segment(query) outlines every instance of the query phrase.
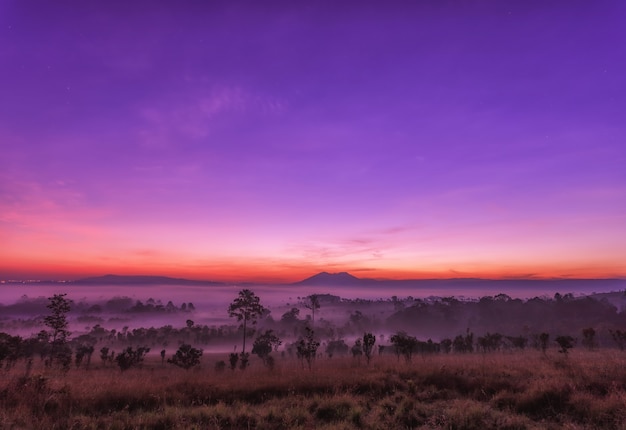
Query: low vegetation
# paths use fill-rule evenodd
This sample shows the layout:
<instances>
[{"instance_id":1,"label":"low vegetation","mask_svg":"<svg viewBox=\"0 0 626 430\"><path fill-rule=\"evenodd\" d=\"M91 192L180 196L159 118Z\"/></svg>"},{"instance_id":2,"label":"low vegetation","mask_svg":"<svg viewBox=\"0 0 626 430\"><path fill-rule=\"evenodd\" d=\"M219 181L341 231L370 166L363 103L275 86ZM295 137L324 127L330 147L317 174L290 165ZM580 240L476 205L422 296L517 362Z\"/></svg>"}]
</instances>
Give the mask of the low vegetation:
<instances>
[{"instance_id":1,"label":"low vegetation","mask_svg":"<svg viewBox=\"0 0 626 430\"><path fill-rule=\"evenodd\" d=\"M310 371L296 360L280 356L271 370L258 358L253 358L245 372L217 370L222 355L203 356L200 364L187 371L174 366L162 366L158 355L148 357L142 367L132 367L122 373L116 368L103 364L66 372L59 368L46 367L43 362L3 369L0 385L0 428L137 428L276 429L419 428L466 429L555 429L559 428L588 429L624 428L626 420L626 356L617 350L591 351L582 348L565 355L554 350L545 355L540 351L432 355L414 357L412 363L391 355L373 356L369 365L352 357L316 359Z\"/></svg>"}]
</instances>

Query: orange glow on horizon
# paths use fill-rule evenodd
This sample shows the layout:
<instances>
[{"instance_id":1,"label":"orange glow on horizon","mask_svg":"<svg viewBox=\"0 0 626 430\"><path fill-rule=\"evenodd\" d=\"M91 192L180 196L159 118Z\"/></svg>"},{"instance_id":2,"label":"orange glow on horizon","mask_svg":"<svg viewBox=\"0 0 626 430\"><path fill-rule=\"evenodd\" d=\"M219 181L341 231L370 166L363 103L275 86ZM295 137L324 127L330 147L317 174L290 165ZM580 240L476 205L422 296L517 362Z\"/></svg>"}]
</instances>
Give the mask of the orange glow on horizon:
<instances>
[{"instance_id":1,"label":"orange glow on horizon","mask_svg":"<svg viewBox=\"0 0 626 430\"><path fill-rule=\"evenodd\" d=\"M417 269L376 269L342 266L325 267L303 264L299 266L279 265L273 267L266 265L247 265L243 263L224 263L209 268L189 267L174 264L112 265L104 263L78 264L55 262L21 262L0 266L0 279L76 280L87 277L101 276L106 274L125 275L147 275L210 281L227 282L289 283L300 281L323 271L331 273L347 272L359 278L385 280L474 278L487 279L581 279L626 278L625 274L617 270L617 267L577 266L564 264L538 267L526 266L503 268L495 265L491 266L474 267L474 270L440 270L423 268Z\"/></svg>"}]
</instances>

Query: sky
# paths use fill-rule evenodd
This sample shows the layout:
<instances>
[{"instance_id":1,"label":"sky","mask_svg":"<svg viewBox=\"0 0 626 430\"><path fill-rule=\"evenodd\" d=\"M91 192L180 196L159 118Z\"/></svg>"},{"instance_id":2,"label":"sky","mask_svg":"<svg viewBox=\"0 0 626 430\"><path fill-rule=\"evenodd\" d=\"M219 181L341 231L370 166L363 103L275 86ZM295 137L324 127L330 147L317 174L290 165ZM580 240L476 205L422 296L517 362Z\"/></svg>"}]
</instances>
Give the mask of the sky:
<instances>
[{"instance_id":1,"label":"sky","mask_svg":"<svg viewBox=\"0 0 626 430\"><path fill-rule=\"evenodd\" d=\"M397 1L381 2L57 1L0 1L0 279L70 279L107 274L148 274L223 281L292 282L322 271L347 271L359 277L383 279L478 277L493 278L585 278L626 277L626 25L625 1Z\"/></svg>"}]
</instances>

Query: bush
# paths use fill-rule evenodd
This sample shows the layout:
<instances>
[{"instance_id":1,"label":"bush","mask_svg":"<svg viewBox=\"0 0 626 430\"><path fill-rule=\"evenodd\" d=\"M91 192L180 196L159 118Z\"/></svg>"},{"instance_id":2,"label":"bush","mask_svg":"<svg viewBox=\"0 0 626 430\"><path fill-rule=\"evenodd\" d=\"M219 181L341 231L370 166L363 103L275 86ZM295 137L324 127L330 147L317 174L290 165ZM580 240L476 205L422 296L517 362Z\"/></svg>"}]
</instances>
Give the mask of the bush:
<instances>
[{"instance_id":1,"label":"bush","mask_svg":"<svg viewBox=\"0 0 626 430\"><path fill-rule=\"evenodd\" d=\"M131 347L127 347L123 352L118 354L115 358L115 360L120 368L121 372L130 369L130 368L139 366L143 361L145 356L151 349L147 347L138 347L136 350Z\"/></svg>"},{"instance_id":2,"label":"bush","mask_svg":"<svg viewBox=\"0 0 626 430\"><path fill-rule=\"evenodd\" d=\"M200 360L203 354L203 350L194 348L188 344L182 344L172 358L167 360L169 364L170 363L187 370L200 364Z\"/></svg>"},{"instance_id":3,"label":"bush","mask_svg":"<svg viewBox=\"0 0 626 430\"><path fill-rule=\"evenodd\" d=\"M231 370L235 370L237 366L237 364L239 360L239 355L236 353L230 353L229 356L229 360L230 368Z\"/></svg>"},{"instance_id":4,"label":"bush","mask_svg":"<svg viewBox=\"0 0 626 430\"><path fill-rule=\"evenodd\" d=\"M214 368L217 373L223 373L226 368L226 362L222 360L216 362Z\"/></svg>"},{"instance_id":5,"label":"bush","mask_svg":"<svg viewBox=\"0 0 626 430\"><path fill-rule=\"evenodd\" d=\"M396 354L398 358L402 355L407 362L411 362L412 356L414 351L417 346L418 342L416 338L408 335L404 332L399 332L390 337L391 342L395 349Z\"/></svg>"},{"instance_id":6,"label":"bush","mask_svg":"<svg viewBox=\"0 0 626 430\"><path fill-rule=\"evenodd\" d=\"M559 345L560 349L559 352L565 354L569 353L569 349L572 349L574 345L574 338L570 336L560 336L556 337L555 342Z\"/></svg>"}]
</instances>

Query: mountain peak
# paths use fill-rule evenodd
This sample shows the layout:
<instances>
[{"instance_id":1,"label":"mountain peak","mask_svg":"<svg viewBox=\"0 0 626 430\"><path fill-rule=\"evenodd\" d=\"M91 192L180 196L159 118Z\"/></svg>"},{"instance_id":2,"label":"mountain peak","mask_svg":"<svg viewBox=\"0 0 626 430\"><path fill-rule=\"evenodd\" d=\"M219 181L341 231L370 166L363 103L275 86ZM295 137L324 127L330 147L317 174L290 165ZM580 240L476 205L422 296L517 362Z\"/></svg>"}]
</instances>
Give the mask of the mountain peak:
<instances>
[{"instance_id":1,"label":"mountain peak","mask_svg":"<svg viewBox=\"0 0 626 430\"><path fill-rule=\"evenodd\" d=\"M346 272L331 273L325 272L321 272L303 280L296 284L303 285L324 285L331 286L352 285L356 285L362 283L362 280Z\"/></svg>"}]
</instances>

